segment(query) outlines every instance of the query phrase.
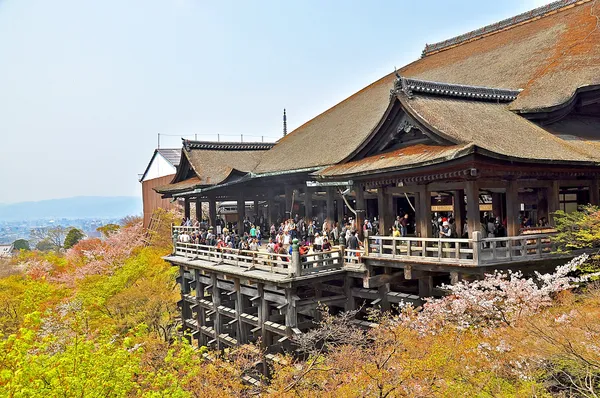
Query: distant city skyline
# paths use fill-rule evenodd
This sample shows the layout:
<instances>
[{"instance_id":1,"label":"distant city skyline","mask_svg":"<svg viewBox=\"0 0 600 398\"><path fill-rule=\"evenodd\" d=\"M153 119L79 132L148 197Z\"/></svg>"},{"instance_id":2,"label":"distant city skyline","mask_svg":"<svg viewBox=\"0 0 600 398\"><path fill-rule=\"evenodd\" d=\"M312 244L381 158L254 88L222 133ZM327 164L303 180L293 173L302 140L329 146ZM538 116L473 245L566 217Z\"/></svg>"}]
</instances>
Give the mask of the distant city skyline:
<instances>
[{"instance_id":1,"label":"distant city skyline","mask_svg":"<svg viewBox=\"0 0 600 398\"><path fill-rule=\"evenodd\" d=\"M157 134L161 132L161 147L180 147L181 136L206 140L238 140L241 134L245 140L272 141L282 136L282 110L286 107L289 132L384 75L420 57L424 44L440 41L547 3L539 0L510 0L499 2L429 0L418 2L379 1L375 2L342 1L264 2L205 2L190 0L159 1L155 0L84 2L73 0L0 0L0 116L0 204L77 196L140 196L141 189L137 176L143 172L157 144Z\"/></svg>"}]
</instances>

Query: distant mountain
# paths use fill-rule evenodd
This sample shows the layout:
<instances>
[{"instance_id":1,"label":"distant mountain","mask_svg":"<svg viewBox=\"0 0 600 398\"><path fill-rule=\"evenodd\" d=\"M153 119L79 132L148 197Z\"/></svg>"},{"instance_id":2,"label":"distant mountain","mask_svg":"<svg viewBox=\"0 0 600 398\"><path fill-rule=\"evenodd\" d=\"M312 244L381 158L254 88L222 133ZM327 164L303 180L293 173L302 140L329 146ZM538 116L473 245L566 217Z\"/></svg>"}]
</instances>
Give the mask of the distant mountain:
<instances>
[{"instance_id":1,"label":"distant mountain","mask_svg":"<svg viewBox=\"0 0 600 398\"><path fill-rule=\"evenodd\" d=\"M120 218L129 215L138 215L142 213L142 202L140 197L91 197L75 197L60 199L46 200L34 202L23 202L11 204L0 204L0 221L38 220L41 219L58 219L62 218L73 219L101 218L105 219Z\"/></svg>"}]
</instances>

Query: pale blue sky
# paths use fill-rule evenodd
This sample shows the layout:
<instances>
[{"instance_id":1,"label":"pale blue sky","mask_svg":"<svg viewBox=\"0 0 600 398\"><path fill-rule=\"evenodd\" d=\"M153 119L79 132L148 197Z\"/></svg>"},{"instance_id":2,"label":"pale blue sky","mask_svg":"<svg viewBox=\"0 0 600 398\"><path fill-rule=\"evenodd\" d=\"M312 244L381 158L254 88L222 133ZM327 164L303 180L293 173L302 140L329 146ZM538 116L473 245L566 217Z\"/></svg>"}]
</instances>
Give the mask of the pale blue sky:
<instances>
[{"instance_id":1,"label":"pale blue sky","mask_svg":"<svg viewBox=\"0 0 600 398\"><path fill-rule=\"evenodd\" d=\"M389 72L418 58L426 42L437 42L544 4L545 0L515 0L325 1L321 0L283 1L117 0L0 0L0 203L88 195L140 195L137 177L144 169L156 145L158 132L175 135L198 134L202 140L244 134L246 140L262 137L280 137L282 108L287 107L289 131ZM163 137L162 147L180 147L179 137Z\"/></svg>"}]
</instances>

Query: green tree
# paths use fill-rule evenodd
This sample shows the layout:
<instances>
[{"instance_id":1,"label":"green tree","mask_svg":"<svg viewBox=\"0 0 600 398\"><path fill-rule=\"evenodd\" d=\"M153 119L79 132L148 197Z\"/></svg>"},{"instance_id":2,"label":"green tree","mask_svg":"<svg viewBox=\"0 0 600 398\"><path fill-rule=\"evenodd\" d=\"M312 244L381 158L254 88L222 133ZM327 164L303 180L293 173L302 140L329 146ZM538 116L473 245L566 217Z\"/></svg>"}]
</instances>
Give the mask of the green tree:
<instances>
[{"instance_id":1,"label":"green tree","mask_svg":"<svg viewBox=\"0 0 600 398\"><path fill-rule=\"evenodd\" d=\"M24 239L17 239L13 244L14 249L19 250L24 250L29 251L30 249L29 241L28 241Z\"/></svg>"},{"instance_id":2,"label":"green tree","mask_svg":"<svg viewBox=\"0 0 600 398\"><path fill-rule=\"evenodd\" d=\"M64 243L64 249L68 249L72 247L85 237L85 234L80 230L76 228L71 228L73 229L70 229L65 238Z\"/></svg>"},{"instance_id":3,"label":"green tree","mask_svg":"<svg viewBox=\"0 0 600 398\"><path fill-rule=\"evenodd\" d=\"M35 247L36 250L45 252L48 251L56 250L56 246L53 243L53 242L47 239L43 239L38 242Z\"/></svg>"},{"instance_id":4,"label":"green tree","mask_svg":"<svg viewBox=\"0 0 600 398\"><path fill-rule=\"evenodd\" d=\"M112 234L116 232L120 229L120 225L116 224L111 223L107 224L97 228L96 231L100 232L104 238L107 238Z\"/></svg>"}]
</instances>

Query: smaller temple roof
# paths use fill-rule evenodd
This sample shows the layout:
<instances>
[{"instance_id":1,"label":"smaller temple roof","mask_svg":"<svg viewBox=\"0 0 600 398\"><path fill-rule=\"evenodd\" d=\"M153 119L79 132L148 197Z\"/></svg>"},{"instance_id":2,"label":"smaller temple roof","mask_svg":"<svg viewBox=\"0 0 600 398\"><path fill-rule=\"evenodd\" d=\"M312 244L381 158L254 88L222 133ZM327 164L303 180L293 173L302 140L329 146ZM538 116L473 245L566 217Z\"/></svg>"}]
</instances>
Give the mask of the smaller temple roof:
<instances>
[{"instance_id":1,"label":"smaller temple roof","mask_svg":"<svg viewBox=\"0 0 600 398\"><path fill-rule=\"evenodd\" d=\"M331 166L319 171L317 175L323 177L328 177L352 175L359 175L363 173L382 172L407 168L413 168L437 163L458 158L463 156L471 152L473 146L469 144L448 146L419 144L412 146L403 148L393 151L368 157L360 160Z\"/></svg>"},{"instance_id":2,"label":"smaller temple roof","mask_svg":"<svg viewBox=\"0 0 600 398\"><path fill-rule=\"evenodd\" d=\"M192 177L185 180L179 182L166 185L154 188L156 192L163 194L172 194L186 191L191 189L201 184L200 178L196 177Z\"/></svg>"},{"instance_id":3,"label":"smaller temple roof","mask_svg":"<svg viewBox=\"0 0 600 398\"><path fill-rule=\"evenodd\" d=\"M158 148L156 151L159 153L168 161L174 166L176 167L179 165L181 157L181 149L179 148Z\"/></svg>"},{"instance_id":4,"label":"smaller temple roof","mask_svg":"<svg viewBox=\"0 0 600 398\"><path fill-rule=\"evenodd\" d=\"M579 147L554 135L530 121L516 114L509 109L507 104L425 95L417 95L410 99L400 94L399 99L408 112L442 137L458 145L465 144L471 144L488 151L505 157L527 161L553 161L586 162L595 163L600 161L600 153L595 153L583 150Z\"/></svg>"}]
</instances>

